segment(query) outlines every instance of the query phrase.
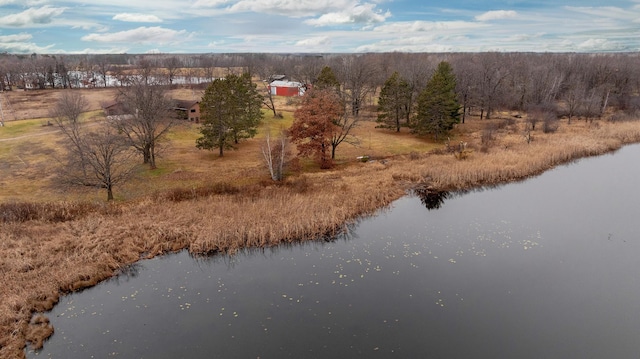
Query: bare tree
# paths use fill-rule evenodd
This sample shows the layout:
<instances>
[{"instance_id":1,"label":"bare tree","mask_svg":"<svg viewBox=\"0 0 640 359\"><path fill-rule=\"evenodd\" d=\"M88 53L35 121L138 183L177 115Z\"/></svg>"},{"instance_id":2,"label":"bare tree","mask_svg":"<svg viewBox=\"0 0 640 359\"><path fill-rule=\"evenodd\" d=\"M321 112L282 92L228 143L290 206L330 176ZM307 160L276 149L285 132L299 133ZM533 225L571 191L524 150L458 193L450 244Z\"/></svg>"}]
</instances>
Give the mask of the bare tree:
<instances>
[{"instance_id":1,"label":"bare tree","mask_svg":"<svg viewBox=\"0 0 640 359\"><path fill-rule=\"evenodd\" d=\"M458 95L458 100L462 107L461 122L463 125L465 122L467 113L470 111L474 100L473 95L478 92L476 90L477 82L473 76L478 73L477 69L473 67L475 63L470 61L466 58L458 57L452 65L456 76L456 92Z\"/></svg>"},{"instance_id":2,"label":"bare tree","mask_svg":"<svg viewBox=\"0 0 640 359\"><path fill-rule=\"evenodd\" d=\"M481 118L486 117L487 119L491 118L493 111L499 104L501 91L503 90L503 83L509 74L509 70L503 58L504 55L497 53L486 53L475 56L479 56L479 81L477 88L479 92L478 96L481 114Z\"/></svg>"},{"instance_id":3,"label":"bare tree","mask_svg":"<svg viewBox=\"0 0 640 359\"><path fill-rule=\"evenodd\" d=\"M113 188L131 177L135 166L131 160L134 153L126 140L112 127L105 123L95 124L91 126L81 123L80 115L88 108L86 99L75 92L65 91L51 112L51 116L64 134L66 139L65 143L66 153L59 175L60 183L66 184L104 188L107 193L107 200L114 200Z\"/></svg>"},{"instance_id":4,"label":"bare tree","mask_svg":"<svg viewBox=\"0 0 640 359\"><path fill-rule=\"evenodd\" d=\"M108 86L108 80L107 80L109 72L111 68L111 63L107 55L98 55L94 60L94 66L96 70L97 74L99 74L101 78L101 82L104 88Z\"/></svg>"},{"instance_id":5,"label":"bare tree","mask_svg":"<svg viewBox=\"0 0 640 359\"><path fill-rule=\"evenodd\" d=\"M351 115L357 117L361 108L364 104L367 96L375 92L375 86L373 82L377 76L377 70L372 62L364 55L351 55L343 57L336 65L337 76L342 85L343 95L349 108Z\"/></svg>"},{"instance_id":6,"label":"bare tree","mask_svg":"<svg viewBox=\"0 0 640 359\"><path fill-rule=\"evenodd\" d=\"M199 60L200 66L204 72L204 76L209 82L213 82L215 75L215 70L218 65L218 59L210 55L202 55Z\"/></svg>"},{"instance_id":7,"label":"bare tree","mask_svg":"<svg viewBox=\"0 0 640 359\"><path fill-rule=\"evenodd\" d=\"M288 148L289 142L285 131L281 130L275 140L271 138L270 128L267 128L264 142L261 147L261 151L272 180L277 181L281 181L284 177L285 166L288 154Z\"/></svg>"},{"instance_id":8,"label":"bare tree","mask_svg":"<svg viewBox=\"0 0 640 359\"><path fill-rule=\"evenodd\" d=\"M270 84L272 81L274 75L278 74L279 69L275 58L271 58L264 54L250 56L246 59L247 63L247 69L251 75L258 75L262 83L263 103L268 109L272 111L274 119L277 116L277 110L274 96L270 88Z\"/></svg>"},{"instance_id":9,"label":"bare tree","mask_svg":"<svg viewBox=\"0 0 640 359\"><path fill-rule=\"evenodd\" d=\"M401 56L398 60L399 73L408 81L410 89L410 98L408 102L408 106L405 111L406 118L406 122L408 125L412 125L412 115L414 111L415 104L420 92L424 89L434 70L435 66L429 59L419 55L413 56L409 54L396 55Z\"/></svg>"},{"instance_id":10,"label":"bare tree","mask_svg":"<svg viewBox=\"0 0 640 359\"><path fill-rule=\"evenodd\" d=\"M290 67L291 74L294 78L303 83L308 84L314 83L318 75L321 71L324 66L325 66L325 62L323 58L319 56L313 56L309 55L311 56L304 57L294 60Z\"/></svg>"},{"instance_id":11,"label":"bare tree","mask_svg":"<svg viewBox=\"0 0 640 359\"><path fill-rule=\"evenodd\" d=\"M114 127L128 138L130 144L143 155L143 163L148 164L152 169L156 169L156 154L160 141L175 123L175 117L171 110L171 103L163 86L149 82L151 80L143 78L133 78L130 86L122 87L115 101L121 102L127 115L118 116L111 122Z\"/></svg>"},{"instance_id":12,"label":"bare tree","mask_svg":"<svg viewBox=\"0 0 640 359\"><path fill-rule=\"evenodd\" d=\"M172 86L176 76L179 74L183 65L181 60L177 56L172 56L164 59L163 64L166 71L165 75L167 78L170 87Z\"/></svg>"},{"instance_id":13,"label":"bare tree","mask_svg":"<svg viewBox=\"0 0 640 359\"><path fill-rule=\"evenodd\" d=\"M580 76L575 75L568 79L566 86L568 86L561 97L564 101L566 108L566 112L568 119L569 125L574 116L580 113L581 106L583 105L583 101L585 97L586 92L586 85Z\"/></svg>"}]
</instances>

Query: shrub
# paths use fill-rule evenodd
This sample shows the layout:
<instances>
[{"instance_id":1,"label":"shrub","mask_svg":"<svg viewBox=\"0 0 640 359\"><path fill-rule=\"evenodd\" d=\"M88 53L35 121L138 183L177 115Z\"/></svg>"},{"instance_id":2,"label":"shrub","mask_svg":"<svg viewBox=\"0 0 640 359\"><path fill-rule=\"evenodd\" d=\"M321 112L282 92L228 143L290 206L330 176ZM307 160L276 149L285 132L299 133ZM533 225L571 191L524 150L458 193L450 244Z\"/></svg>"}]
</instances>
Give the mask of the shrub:
<instances>
[{"instance_id":1,"label":"shrub","mask_svg":"<svg viewBox=\"0 0 640 359\"><path fill-rule=\"evenodd\" d=\"M236 194L240 192L239 188L226 182L219 182L217 183L209 184L204 186L191 188L174 188L160 194L155 195L157 200L167 200L173 202L178 202L215 195L232 194Z\"/></svg>"},{"instance_id":2,"label":"shrub","mask_svg":"<svg viewBox=\"0 0 640 359\"><path fill-rule=\"evenodd\" d=\"M552 133L556 132L559 127L559 122L557 117L555 113L549 112L545 112L543 115L542 119L543 121L543 125L542 129L544 133Z\"/></svg>"},{"instance_id":3,"label":"shrub","mask_svg":"<svg viewBox=\"0 0 640 359\"><path fill-rule=\"evenodd\" d=\"M84 202L35 203L26 202L16 202L12 203L0 203L0 223L10 223L15 222L19 223L38 220L55 223L69 221L84 217L89 213L116 214L120 213L121 209L115 205Z\"/></svg>"}]
</instances>

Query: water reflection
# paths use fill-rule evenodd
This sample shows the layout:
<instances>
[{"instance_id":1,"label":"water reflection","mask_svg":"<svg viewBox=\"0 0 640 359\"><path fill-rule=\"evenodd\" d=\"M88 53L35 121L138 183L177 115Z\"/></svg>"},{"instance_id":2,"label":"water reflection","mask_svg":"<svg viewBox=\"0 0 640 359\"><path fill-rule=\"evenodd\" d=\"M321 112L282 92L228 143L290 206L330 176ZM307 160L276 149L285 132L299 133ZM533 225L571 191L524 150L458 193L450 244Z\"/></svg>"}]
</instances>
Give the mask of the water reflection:
<instances>
[{"instance_id":1,"label":"water reflection","mask_svg":"<svg viewBox=\"0 0 640 359\"><path fill-rule=\"evenodd\" d=\"M433 210L440 209L443 204L445 200L451 197L451 193L447 191L437 191L432 189L428 187L417 187L412 190L412 194L413 194L420 198L421 203L429 210Z\"/></svg>"}]
</instances>

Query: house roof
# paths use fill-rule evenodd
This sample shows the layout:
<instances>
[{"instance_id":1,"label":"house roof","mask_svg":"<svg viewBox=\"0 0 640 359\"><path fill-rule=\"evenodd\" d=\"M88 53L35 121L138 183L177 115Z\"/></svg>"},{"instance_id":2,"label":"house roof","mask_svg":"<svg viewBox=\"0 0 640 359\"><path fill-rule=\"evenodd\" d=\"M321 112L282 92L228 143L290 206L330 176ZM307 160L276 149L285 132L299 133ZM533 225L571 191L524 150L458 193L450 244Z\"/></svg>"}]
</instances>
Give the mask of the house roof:
<instances>
[{"instance_id":1,"label":"house roof","mask_svg":"<svg viewBox=\"0 0 640 359\"><path fill-rule=\"evenodd\" d=\"M279 87L301 87L304 85L303 84L299 82L287 81L274 81L270 83L270 86Z\"/></svg>"},{"instance_id":2,"label":"house roof","mask_svg":"<svg viewBox=\"0 0 640 359\"><path fill-rule=\"evenodd\" d=\"M285 80L286 79L286 75L282 74L274 74L269 77L270 82Z\"/></svg>"},{"instance_id":3,"label":"house roof","mask_svg":"<svg viewBox=\"0 0 640 359\"><path fill-rule=\"evenodd\" d=\"M176 109L188 109L196 105L197 103L198 105L200 101L196 100L176 100L174 101Z\"/></svg>"},{"instance_id":4,"label":"house roof","mask_svg":"<svg viewBox=\"0 0 640 359\"><path fill-rule=\"evenodd\" d=\"M101 103L101 107L104 109L114 108L115 107L119 105L121 105L121 103L115 100L110 100L112 101L106 101Z\"/></svg>"}]
</instances>

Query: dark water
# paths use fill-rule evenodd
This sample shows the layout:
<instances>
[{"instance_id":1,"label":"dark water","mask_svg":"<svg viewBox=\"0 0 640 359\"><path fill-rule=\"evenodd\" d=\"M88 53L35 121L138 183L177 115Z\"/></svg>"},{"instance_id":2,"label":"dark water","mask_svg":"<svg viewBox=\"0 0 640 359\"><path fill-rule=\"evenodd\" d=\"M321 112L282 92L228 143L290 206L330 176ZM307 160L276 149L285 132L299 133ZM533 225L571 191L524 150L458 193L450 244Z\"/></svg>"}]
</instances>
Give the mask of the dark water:
<instances>
[{"instance_id":1,"label":"dark water","mask_svg":"<svg viewBox=\"0 0 640 359\"><path fill-rule=\"evenodd\" d=\"M128 273L84 292L64 297L50 316L57 331L41 352L28 357L77 358L447 358L640 358L640 169L640 146L634 145L609 155L561 167L525 182L446 198L438 210L427 210L418 197L408 197L395 202L392 209L363 221L348 235L330 242L316 242L228 256L194 259L184 252L142 262Z\"/></svg>"}]
</instances>

